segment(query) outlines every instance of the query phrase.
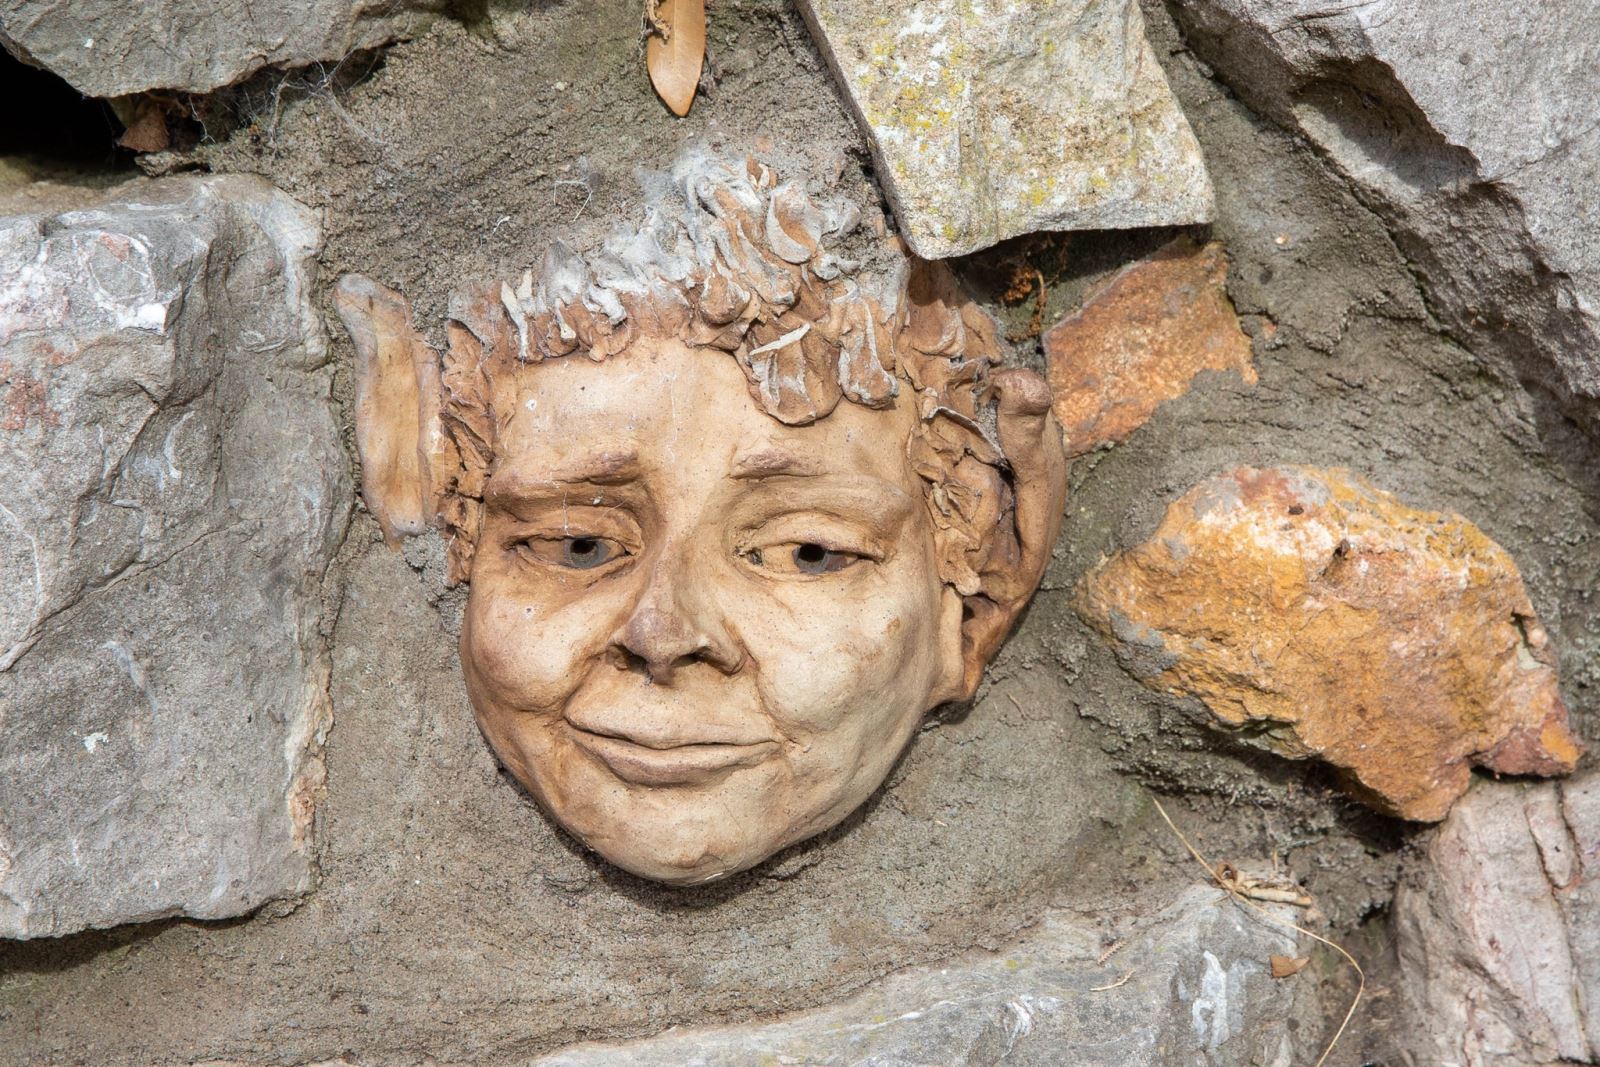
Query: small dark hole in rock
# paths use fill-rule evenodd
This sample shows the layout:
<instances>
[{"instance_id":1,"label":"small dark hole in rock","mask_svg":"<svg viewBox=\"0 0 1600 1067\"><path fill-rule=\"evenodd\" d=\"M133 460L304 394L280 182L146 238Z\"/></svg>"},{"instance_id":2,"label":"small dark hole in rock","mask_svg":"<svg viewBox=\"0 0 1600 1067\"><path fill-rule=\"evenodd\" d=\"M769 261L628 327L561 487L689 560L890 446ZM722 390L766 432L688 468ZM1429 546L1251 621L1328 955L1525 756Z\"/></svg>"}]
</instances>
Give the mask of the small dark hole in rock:
<instances>
[{"instance_id":1,"label":"small dark hole in rock","mask_svg":"<svg viewBox=\"0 0 1600 1067\"><path fill-rule=\"evenodd\" d=\"M20 157L49 169L60 167L72 169L123 170L133 166L133 153L118 147L116 142L125 130L106 101L85 97L57 75L25 63L0 48L0 98L10 102L5 121L0 123L0 156Z\"/></svg>"},{"instance_id":2,"label":"small dark hole in rock","mask_svg":"<svg viewBox=\"0 0 1600 1067\"><path fill-rule=\"evenodd\" d=\"M1304 507L1299 505L1295 505L1288 508L1288 514L1292 516L1298 516L1304 514Z\"/></svg>"}]
</instances>

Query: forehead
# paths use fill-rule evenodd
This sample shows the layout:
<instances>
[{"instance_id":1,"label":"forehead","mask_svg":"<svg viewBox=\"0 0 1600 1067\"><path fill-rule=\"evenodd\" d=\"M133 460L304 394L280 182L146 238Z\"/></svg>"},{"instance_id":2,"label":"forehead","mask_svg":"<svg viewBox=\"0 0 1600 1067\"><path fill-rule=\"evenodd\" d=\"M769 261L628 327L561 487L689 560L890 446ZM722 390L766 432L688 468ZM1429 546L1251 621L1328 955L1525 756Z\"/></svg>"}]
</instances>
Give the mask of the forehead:
<instances>
[{"instance_id":1,"label":"forehead","mask_svg":"<svg viewBox=\"0 0 1600 1067\"><path fill-rule=\"evenodd\" d=\"M692 348L675 339L640 338L624 352L597 363L576 355L525 366L495 397L503 428L497 447L496 470L617 466L628 456L646 469L668 466L706 468L729 475L864 473L910 488L915 481L906 458L906 442L915 425L915 414L906 389L893 407L876 411L843 399L830 415L808 426L787 426L762 410L750 394L745 375L732 355L715 349Z\"/></svg>"}]
</instances>

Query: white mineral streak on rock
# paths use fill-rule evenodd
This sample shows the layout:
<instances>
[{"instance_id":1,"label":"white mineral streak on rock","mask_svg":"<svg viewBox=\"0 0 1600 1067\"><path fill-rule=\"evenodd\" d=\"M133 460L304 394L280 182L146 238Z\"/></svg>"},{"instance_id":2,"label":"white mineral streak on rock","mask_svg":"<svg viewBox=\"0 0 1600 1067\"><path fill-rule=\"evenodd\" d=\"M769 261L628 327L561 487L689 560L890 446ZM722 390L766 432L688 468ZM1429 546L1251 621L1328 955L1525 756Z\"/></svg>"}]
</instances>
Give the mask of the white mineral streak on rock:
<instances>
[{"instance_id":1,"label":"white mineral streak on rock","mask_svg":"<svg viewBox=\"0 0 1600 1067\"><path fill-rule=\"evenodd\" d=\"M1424 1062L1530 1067L1555 1061L1591 1063L1600 1058L1600 773L1592 772L1563 783L1480 783L1453 810L1401 883L1395 905L1403 994L1427 1046L1414 1050Z\"/></svg>"},{"instance_id":2,"label":"white mineral streak on rock","mask_svg":"<svg viewBox=\"0 0 1600 1067\"><path fill-rule=\"evenodd\" d=\"M325 650L318 632L321 582L342 525L348 494L344 457L328 401L325 339L310 293L319 236L311 212L256 178L138 180L80 211L0 219L0 579L8 593L0 598L0 937L37 937L175 915L220 919L309 888L309 804L321 779L319 741L326 723Z\"/></svg>"},{"instance_id":3,"label":"white mineral streak on rock","mask_svg":"<svg viewBox=\"0 0 1600 1067\"><path fill-rule=\"evenodd\" d=\"M204 93L234 83L267 67L297 67L315 63L338 64L356 50L376 47L418 32L444 4L433 0L413 0L376 4L368 0L276 0L268 9L254 0L164 0L158 5L117 0L73 0L69 3L41 3L36 0L0 0L0 46L57 74L86 95L110 98L159 88Z\"/></svg>"},{"instance_id":4,"label":"white mineral streak on rock","mask_svg":"<svg viewBox=\"0 0 1600 1067\"><path fill-rule=\"evenodd\" d=\"M1437 0L1431 3L1385 0L1330 5L1322 0L1184 0L1175 7L1188 41L1250 104L1312 140L1357 186L1396 234L1398 245L1429 288L1429 307L1480 354L1497 356L1521 376L1557 393L1565 408L1600 434L1600 95L1600 23L1593 0Z\"/></svg>"},{"instance_id":5,"label":"white mineral streak on rock","mask_svg":"<svg viewBox=\"0 0 1600 1067\"><path fill-rule=\"evenodd\" d=\"M802 0L800 7L875 149L881 180L912 250L927 259L963 254L1033 231L1120 228L1206 222L1213 216L1212 190L1198 146L1144 35L1142 15L1135 0L1057 0L1047 3L1000 0L930 0L896 5L867 0Z\"/></svg>"},{"instance_id":6,"label":"white mineral streak on rock","mask_svg":"<svg viewBox=\"0 0 1600 1067\"><path fill-rule=\"evenodd\" d=\"M1023 941L998 954L982 954L935 967L903 971L834 1006L788 1016L783 1021L680 1030L637 1041L580 1045L534 1061L531 1067L743 1067L750 1064L939 1064L943 1067L973 1067L1001 1062L1014 1067L1111 1067L1155 1063L1284 1063L1296 983L1271 979L1265 963L1272 954L1295 954L1295 935L1242 913L1213 887L1196 885L1122 934L1126 945L1102 966L1102 931L1064 913L1049 913Z\"/></svg>"}]
</instances>

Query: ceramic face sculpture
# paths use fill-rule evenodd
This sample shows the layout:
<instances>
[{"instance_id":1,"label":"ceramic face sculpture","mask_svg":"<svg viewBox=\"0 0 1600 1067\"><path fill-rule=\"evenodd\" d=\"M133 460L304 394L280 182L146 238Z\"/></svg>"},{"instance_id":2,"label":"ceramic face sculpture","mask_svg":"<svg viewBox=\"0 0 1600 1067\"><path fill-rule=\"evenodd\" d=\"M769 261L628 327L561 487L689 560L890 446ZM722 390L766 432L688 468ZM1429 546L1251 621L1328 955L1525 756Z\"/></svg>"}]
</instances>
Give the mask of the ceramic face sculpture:
<instances>
[{"instance_id":1,"label":"ceramic face sculpture","mask_svg":"<svg viewBox=\"0 0 1600 1067\"><path fill-rule=\"evenodd\" d=\"M1040 578L1059 523L1065 462L1045 383L1034 373L1001 367L992 323L943 272L859 231L850 206L816 199L757 164L694 156L658 184L646 215L585 260L559 246L517 285L503 284L457 294L442 361L417 335L400 295L353 275L340 282L337 304L358 346L358 435L366 501L391 539L437 525L449 538L452 579L471 583L460 648L466 683L481 729L503 763L560 824L611 862L646 878L691 885L744 869L841 821L880 785L927 710L968 696Z\"/></svg>"}]
</instances>

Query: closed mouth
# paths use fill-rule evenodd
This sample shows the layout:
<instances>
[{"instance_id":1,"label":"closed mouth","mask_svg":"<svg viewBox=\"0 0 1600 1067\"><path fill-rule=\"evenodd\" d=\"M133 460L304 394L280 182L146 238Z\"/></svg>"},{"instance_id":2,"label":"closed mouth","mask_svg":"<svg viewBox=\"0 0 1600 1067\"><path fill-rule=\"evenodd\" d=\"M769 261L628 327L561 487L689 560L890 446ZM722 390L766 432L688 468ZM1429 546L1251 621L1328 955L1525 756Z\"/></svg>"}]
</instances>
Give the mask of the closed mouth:
<instances>
[{"instance_id":1,"label":"closed mouth","mask_svg":"<svg viewBox=\"0 0 1600 1067\"><path fill-rule=\"evenodd\" d=\"M577 727L569 722L568 726L577 745L606 765L617 777L635 784L653 786L701 784L723 776L737 769L757 765L777 753L780 744L772 740L750 743L699 742L661 746Z\"/></svg>"}]
</instances>

